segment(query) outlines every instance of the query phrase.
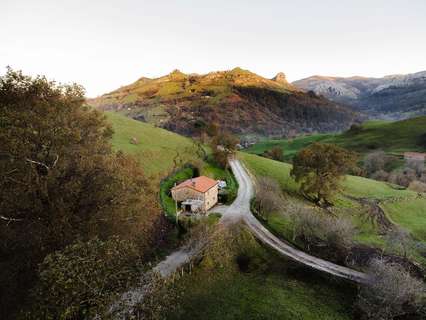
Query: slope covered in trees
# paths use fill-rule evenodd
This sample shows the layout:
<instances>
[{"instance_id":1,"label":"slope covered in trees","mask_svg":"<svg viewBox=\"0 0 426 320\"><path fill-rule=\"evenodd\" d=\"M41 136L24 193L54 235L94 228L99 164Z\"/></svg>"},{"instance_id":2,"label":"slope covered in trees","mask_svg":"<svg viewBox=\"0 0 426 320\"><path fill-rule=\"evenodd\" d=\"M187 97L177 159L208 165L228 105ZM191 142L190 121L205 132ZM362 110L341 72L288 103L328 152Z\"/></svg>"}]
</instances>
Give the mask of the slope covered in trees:
<instances>
[{"instance_id":1,"label":"slope covered in trees","mask_svg":"<svg viewBox=\"0 0 426 320\"><path fill-rule=\"evenodd\" d=\"M133 118L154 124L179 133L192 136L200 134L210 123L219 123L223 129L237 134L280 135L287 135L294 132L333 131L345 129L357 118L356 114L344 107L312 93L304 93L291 85L281 76L269 80L248 71L238 68L228 71L212 72L204 75L192 74L185 74L177 70L165 76L154 79L142 78L134 83L88 101L91 105L104 110L112 110L119 111Z\"/></svg>"},{"instance_id":2,"label":"slope covered in trees","mask_svg":"<svg viewBox=\"0 0 426 320\"><path fill-rule=\"evenodd\" d=\"M60 318L65 314L77 318L83 314L91 314L102 307L104 295L108 296L127 284L128 275L116 281L116 286L106 286L114 275L106 270L114 265L107 261L131 261L136 265L138 260L150 254L163 218L157 204L157 198L144 172L133 157L112 150L111 143L112 129L102 114L85 106L83 89L76 85L58 85L41 77L32 78L11 70L0 78L0 232L2 241L0 245L1 267L0 283L1 291L0 317L4 319L13 318L14 313L27 307L33 310L35 318ZM50 304L46 293L54 287L53 283L62 290L52 294L55 299L62 297L62 308ZM75 291L90 300L71 309ZM86 271L74 275L66 261L80 261L79 266ZM90 262L97 256L106 261L96 264L96 269L90 269ZM88 277L93 279L90 289L87 284ZM102 297L95 293L103 291ZM68 283L61 283L65 279L69 279Z\"/></svg>"}]
</instances>

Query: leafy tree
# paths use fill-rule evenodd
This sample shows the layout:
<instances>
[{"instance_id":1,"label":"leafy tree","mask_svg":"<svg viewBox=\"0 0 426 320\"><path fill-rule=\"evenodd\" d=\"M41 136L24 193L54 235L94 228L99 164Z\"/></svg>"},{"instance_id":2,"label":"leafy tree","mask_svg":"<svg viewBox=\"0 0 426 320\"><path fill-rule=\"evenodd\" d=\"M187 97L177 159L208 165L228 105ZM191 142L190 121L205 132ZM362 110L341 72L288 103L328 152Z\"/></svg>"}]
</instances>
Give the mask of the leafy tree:
<instances>
[{"instance_id":1,"label":"leafy tree","mask_svg":"<svg viewBox=\"0 0 426 320\"><path fill-rule=\"evenodd\" d=\"M10 69L0 79L0 230L2 240L0 244L1 268L0 280L2 311L9 318L12 306L18 306L33 282L36 274L36 267L48 254L61 249L79 239L87 240L96 236L103 240L113 235L120 235L125 239L137 241L143 253L149 248L154 223L159 219L155 195L137 162L132 158L112 151L110 144L112 130L103 114L84 105L84 90L78 85L58 85L40 76L32 78Z\"/></svg>"},{"instance_id":2,"label":"leafy tree","mask_svg":"<svg viewBox=\"0 0 426 320\"><path fill-rule=\"evenodd\" d=\"M236 137L228 133L218 133L212 140L211 146L213 150L213 156L216 162L223 168L227 168L228 164L228 158L234 155L236 151L236 146L239 142Z\"/></svg>"},{"instance_id":3,"label":"leafy tree","mask_svg":"<svg viewBox=\"0 0 426 320\"><path fill-rule=\"evenodd\" d=\"M40 266L40 283L34 291L35 307L29 318L40 319L88 319L105 312L106 307L111 303L111 297L127 287L136 280L138 273L138 251L135 245L128 241L121 240L115 237L103 242L96 238L85 243L80 241L68 246L63 250L48 255Z\"/></svg>"},{"instance_id":4,"label":"leafy tree","mask_svg":"<svg viewBox=\"0 0 426 320\"><path fill-rule=\"evenodd\" d=\"M417 144L420 146L424 148L426 148L426 133L423 133L418 139Z\"/></svg>"},{"instance_id":5,"label":"leafy tree","mask_svg":"<svg viewBox=\"0 0 426 320\"><path fill-rule=\"evenodd\" d=\"M278 146L276 146L266 152L265 153L266 157L278 161L284 161L284 152L282 147Z\"/></svg>"},{"instance_id":6,"label":"leafy tree","mask_svg":"<svg viewBox=\"0 0 426 320\"><path fill-rule=\"evenodd\" d=\"M356 165L356 158L355 154L351 152L332 144L314 143L298 152L293 161L293 167L291 174L300 185L300 188L303 194L308 197L314 195L313 200L317 203L324 202L329 204L329 198L334 192L338 190L340 181L343 176L348 170Z\"/></svg>"}]
</instances>

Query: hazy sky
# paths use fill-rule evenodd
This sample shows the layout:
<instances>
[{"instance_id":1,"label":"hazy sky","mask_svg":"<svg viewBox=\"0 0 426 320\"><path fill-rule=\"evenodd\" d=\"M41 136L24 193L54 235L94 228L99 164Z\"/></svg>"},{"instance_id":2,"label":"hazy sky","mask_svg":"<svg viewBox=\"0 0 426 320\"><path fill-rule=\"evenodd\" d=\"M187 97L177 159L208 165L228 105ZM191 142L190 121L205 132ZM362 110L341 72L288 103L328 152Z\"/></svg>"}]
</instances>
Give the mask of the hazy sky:
<instances>
[{"instance_id":1,"label":"hazy sky","mask_svg":"<svg viewBox=\"0 0 426 320\"><path fill-rule=\"evenodd\" d=\"M63 82L78 82L86 87L88 96L98 95L134 81L141 76L156 77L166 74L177 68L186 73L203 73L215 70L224 70L239 66L267 77L272 77L279 71L285 72L289 80L295 80L315 74L347 76L353 75L379 76L395 73L407 73L426 70L426 0L256 0L192 0L168 1L164 0L140 1L132 0L0 0L0 75L8 64L29 74L46 74L48 78Z\"/></svg>"}]
</instances>

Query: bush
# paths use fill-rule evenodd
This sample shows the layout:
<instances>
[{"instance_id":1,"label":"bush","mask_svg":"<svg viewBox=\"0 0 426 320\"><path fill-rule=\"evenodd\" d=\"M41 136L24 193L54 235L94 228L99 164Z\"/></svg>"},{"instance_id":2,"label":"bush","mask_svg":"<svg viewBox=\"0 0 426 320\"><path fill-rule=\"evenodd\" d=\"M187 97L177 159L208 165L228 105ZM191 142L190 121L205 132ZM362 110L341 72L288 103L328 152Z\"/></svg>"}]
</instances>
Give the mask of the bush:
<instances>
[{"instance_id":1,"label":"bush","mask_svg":"<svg viewBox=\"0 0 426 320\"><path fill-rule=\"evenodd\" d=\"M409 189L416 192L426 193L426 183L415 180L416 181L413 181L409 184L408 189Z\"/></svg>"},{"instance_id":2,"label":"bush","mask_svg":"<svg viewBox=\"0 0 426 320\"><path fill-rule=\"evenodd\" d=\"M381 319L385 320L399 317L401 320L403 316L419 314L424 306L425 287L422 281L411 276L403 267L398 264L387 262L386 260L374 259L369 263L368 272L371 277L371 281L361 288L358 297L357 307L363 312L366 319Z\"/></svg>"},{"instance_id":3,"label":"bush","mask_svg":"<svg viewBox=\"0 0 426 320\"><path fill-rule=\"evenodd\" d=\"M264 152L265 157L270 158L270 159L283 162L284 160L284 152L282 147L278 146L276 146L269 150Z\"/></svg>"},{"instance_id":4,"label":"bush","mask_svg":"<svg viewBox=\"0 0 426 320\"><path fill-rule=\"evenodd\" d=\"M375 172L370 176L370 177L375 180L382 181L387 181L389 178L389 173L383 170L379 170Z\"/></svg>"},{"instance_id":5,"label":"bush","mask_svg":"<svg viewBox=\"0 0 426 320\"><path fill-rule=\"evenodd\" d=\"M356 234L356 230L351 221L345 218L335 218L330 216L326 216L312 210L301 208L294 214L294 238L299 237L303 238L306 242L308 246L320 244L322 242L331 247L343 249L351 247L353 243L353 238Z\"/></svg>"},{"instance_id":6,"label":"bush","mask_svg":"<svg viewBox=\"0 0 426 320\"><path fill-rule=\"evenodd\" d=\"M405 168L402 170L397 170L392 172L389 176L388 181L394 184L396 184L401 186L408 187L411 182L417 179L416 173L414 169L409 168Z\"/></svg>"},{"instance_id":7,"label":"bush","mask_svg":"<svg viewBox=\"0 0 426 320\"><path fill-rule=\"evenodd\" d=\"M393 253L407 257L407 253L414 247L414 242L409 233L409 232L399 227L393 227L386 235L385 239L387 248L391 249Z\"/></svg>"},{"instance_id":8,"label":"bush","mask_svg":"<svg viewBox=\"0 0 426 320\"><path fill-rule=\"evenodd\" d=\"M396 158L392 156L385 154L385 152L381 151L374 151L366 155L363 162L363 166L369 177L370 176L379 171L388 171L392 165L396 160Z\"/></svg>"},{"instance_id":9,"label":"bush","mask_svg":"<svg viewBox=\"0 0 426 320\"><path fill-rule=\"evenodd\" d=\"M257 181L256 192L256 196L255 205L258 212L265 218L272 212L276 212L282 210L285 206L285 202L282 193L281 189L277 181L267 177L260 177Z\"/></svg>"}]
</instances>

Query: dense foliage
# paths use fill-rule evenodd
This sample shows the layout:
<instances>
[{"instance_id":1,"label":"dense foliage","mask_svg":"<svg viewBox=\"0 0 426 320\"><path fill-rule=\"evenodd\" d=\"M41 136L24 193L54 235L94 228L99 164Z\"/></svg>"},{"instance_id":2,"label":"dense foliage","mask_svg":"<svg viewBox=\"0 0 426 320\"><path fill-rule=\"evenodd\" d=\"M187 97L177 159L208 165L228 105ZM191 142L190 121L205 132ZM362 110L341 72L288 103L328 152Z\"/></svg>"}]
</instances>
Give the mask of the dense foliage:
<instances>
[{"instance_id":1,"label":"dense foliage","mask_svg":"<svg viewBox=\"0 0 426 320\"><path fill-rule=\"evenodd\" d=\"M314 195L313 200L318 203L322 201L328 202L332 193L338 190L340 180L349 169L355 166L356 162L356 158L355 154L351 152L332 144L315 143L298 152L293 161L293 167L291 174L300 185L301 192L307 196Z\"/></svg>"},{"instance_id":2,"label":"dense foliage","mask_svg":"<svg viewBox=\"0 0 426 320\"><path fill-rule=\"evenodd\" d=\"M77 243L67 246L64 250L50 254L46 257L40 267L40 284L34 294L35 308L30 317L36 319L81 319L92 318L97 314L101 314L110 302L111 295L119 293L121 289L126 287L136 280L138 261L138 251L135 245L130 242L115 237L106 241L102 241L96 238L87 242L78 241Z\"/></svg>"},{"instance_id":3,"label":"dense foliage","mask_svg":"<svg viewBox=\"0 0 426 320\"><path fill-rule=\"evenodd\" d=\"M211 146L213 151L212 154L215 161L221 167L226 169L228 165L228 158L233 156L236 151L236 146L239 142L236 137L228 133L224 132L220 132L212 139Z\"/></svg>"},{"instance_id":4,"label":"dense foliage","mask_svg":"<svg viewBox=\"0 0 426 320\"><path fill-rule=\"evenodd\" d=\"M1 267L0 283L1 291L1 315L10 315L13 309L19 307L28 290L36 281L37 266L48 254L62 249L78 240L87 241L95 237L105 240L114 235L135 242L143 253L150 245L153 224L159 219L155 196L137 162L128 156L113 152L109 142L112 131L102 114L84 106L84 90L78 85L58 85L42 77L32 78L9 69L0 79L0 230L2 240L0 245Z\"/></svg>"}]
</instances>

